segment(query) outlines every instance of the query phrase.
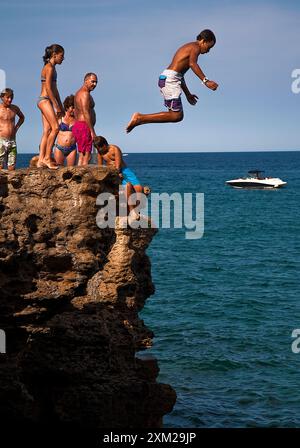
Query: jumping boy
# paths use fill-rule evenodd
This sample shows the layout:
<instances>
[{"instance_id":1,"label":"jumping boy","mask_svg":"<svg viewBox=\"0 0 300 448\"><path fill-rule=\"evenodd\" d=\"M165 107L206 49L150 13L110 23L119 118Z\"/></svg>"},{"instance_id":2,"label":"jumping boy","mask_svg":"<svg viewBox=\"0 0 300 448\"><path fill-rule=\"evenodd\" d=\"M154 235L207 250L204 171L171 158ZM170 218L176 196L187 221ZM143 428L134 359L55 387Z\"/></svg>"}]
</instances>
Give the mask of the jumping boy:
<instances>
[{"instance_id":1,"label":"jumping boy","mask_svg":"<svg viewBox=\"0 0 300 448\"><path fill-rule=\"evenodd\" d=\"M17 152L16 139L16 134L18 130L23 123L25 118L18 106L12 104L13 96L14 98L13 90L9 88L5 88L1 93L0 96L2 103L0 106L0 169L2 169L6 163L8 170L15 170ZM19 119L15 125L15 117L18 115Z\"/></svg>"},{"instance_id":2,"label":"jumping boy","mask_svg":"<svg viewBox=\"0 0 300 448\"><path fill-rule=\"evenodd\" d=\"M183 111L181 97L182 90L185 94L188 102L192 105L196 105L198 97L189 91L184 79L184 75L190 68L197 75L205 86L212 90L216 90L218 86L216 82L208 80L197 63L198 58L200 54L208 53L215 44L216 40L214 33L206 29L199 34L196 41L184 45L177 50L169 67L160 75L158 83L161 92L164 98L164 104L170 110L167 112L162 112L150 114L142 114L137 112L132 115L131 119L126 128L127 133L131 132L136 126L149 123L178 122L183 119Z\"/></svg>"}]
</instances>

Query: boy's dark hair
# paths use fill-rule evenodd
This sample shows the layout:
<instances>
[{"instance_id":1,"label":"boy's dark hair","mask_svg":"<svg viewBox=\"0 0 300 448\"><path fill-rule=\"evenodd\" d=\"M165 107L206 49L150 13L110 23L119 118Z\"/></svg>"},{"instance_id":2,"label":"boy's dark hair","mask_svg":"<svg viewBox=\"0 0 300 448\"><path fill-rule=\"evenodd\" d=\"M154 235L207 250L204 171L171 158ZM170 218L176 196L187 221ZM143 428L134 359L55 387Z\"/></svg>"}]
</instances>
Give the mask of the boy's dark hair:
<instances>
[{"instance_id":1,"label":"boy's dark hair","mask_svg":"<svg viewBox=\"0 0 300 448\"><path fill-rule=\"evenodd\" d=\"M94 146L97 148L101 148L105 146L108 146L108 143L106 139L102 136L97 136L96 138L95 136L94 142Z\"/></svg>"},{"instance_id":2,"label":"boy's dark hair","mask_svg":"<svg viewBox=\"0 0 300 448\"><path fill-rule=\"evenodd\" d=\"M96 76L97 78L97 75L95 73L91 72L87 73L86 73L84 77L84 81L90 77L92 76Z\"/></svg>"},{"instance_id":3,"label":"boy's dark hair","mask_svg":"<svg viewBox=\"0 0 300 448\"><path fill-rule=\"evenodd\" d=\"M211 30L207 29L205 29L197 36L197 40L199 41L203 39L206 42L212 42L216 43L216 39L215 35Z\"/></svg>"},{"instance_id":4,"label":"boy's dark hair","mask_svg":"<svg viewBox=\"0 0 300 448\"><path fill-rule=\"evenodd\" d=\"M74 95L70 95L66 97L63 103L64 108L66 111L69 107L73 106L74 108L74 97L75 99Z\"/></svg>"},{"instance_id":5,"label":"boy's dark hair","mask_svg":"<svg viewBox=\"0 0 300 448\"><path fill-rule=\"evenodd\" d=\"M12 89L10 88L6 88L2 90L0 95L1 97L1 98L5 96L6 95L11 96L9 97L13 97L14 95L14 93Z\"/></svg>"}]
</instances>

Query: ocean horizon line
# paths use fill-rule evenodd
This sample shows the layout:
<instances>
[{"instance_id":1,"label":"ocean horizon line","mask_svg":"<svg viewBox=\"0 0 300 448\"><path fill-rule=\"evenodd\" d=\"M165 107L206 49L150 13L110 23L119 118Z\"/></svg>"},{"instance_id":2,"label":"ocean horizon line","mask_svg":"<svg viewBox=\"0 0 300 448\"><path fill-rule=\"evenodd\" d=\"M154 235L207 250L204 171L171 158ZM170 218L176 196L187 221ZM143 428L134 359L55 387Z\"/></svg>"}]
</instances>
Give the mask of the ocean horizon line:
<instances>
[{"instance_id":1,"label":"ocean horizon line","mask_svg":"<svg viewBox=\"0 0 300 448\"><path fill-rule=\"evenodd\" d=\"M259 150L249 150L215 151L168 151L142 152L132 151L134 152L128 151L123 151L123 154L153 154L151 155L158 154L211 154L242 153L258 153L287 152L285 153L294 152L300 152L300 148L296 150L294 149L281 149ZM18 155L38 155L38 153L24 152L18 152Z\"/></svg>"}]
</instances>

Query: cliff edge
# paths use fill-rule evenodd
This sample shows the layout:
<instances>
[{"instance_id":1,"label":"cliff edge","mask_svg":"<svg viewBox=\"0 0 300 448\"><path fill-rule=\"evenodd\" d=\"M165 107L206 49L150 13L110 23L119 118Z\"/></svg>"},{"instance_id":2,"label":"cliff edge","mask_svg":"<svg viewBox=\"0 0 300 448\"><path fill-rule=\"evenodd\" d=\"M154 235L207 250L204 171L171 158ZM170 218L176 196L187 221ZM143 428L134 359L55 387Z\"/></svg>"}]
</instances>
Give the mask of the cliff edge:
<instances>
[{"instance_id":1,"label":"cliff edge","mask_svg":"<svg viewBox=\"0 0 300 448\"><path fill-rule=\"evenodd\" d=\"M175 391L169 386L157 383L158 368L155 360L135 356L137 352L151 345L153 334L138 316L146 300L155 291L151 280L150 261L145 252L155 233L156 229L99 229L96 224L97 207L96 200L98 194L105 191L117 194L119 181L116 173L108 168L90 167L63 168L56 171L32 169L21 169L11 173L1 171L0 177L0 327L6 334L6 354L0 354L0 420L2 425L50 426L53 432L57 428L79 428L93 430L100 428L153 428L161 426L163 415L171 411L176 399Z\"/></svg>"}]
</instances>

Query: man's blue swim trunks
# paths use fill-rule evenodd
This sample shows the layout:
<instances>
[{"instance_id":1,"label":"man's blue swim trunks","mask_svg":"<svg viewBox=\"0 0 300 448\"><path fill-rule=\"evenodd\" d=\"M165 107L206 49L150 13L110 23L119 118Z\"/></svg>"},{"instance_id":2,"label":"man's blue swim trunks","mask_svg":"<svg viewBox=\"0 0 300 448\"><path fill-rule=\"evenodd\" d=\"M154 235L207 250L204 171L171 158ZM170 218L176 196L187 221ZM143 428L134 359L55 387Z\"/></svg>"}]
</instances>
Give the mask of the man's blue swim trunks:
<instances>
[{"instance_id":1,"label":"man's blue swim trunks","mask_svg":"<svg viewBox=\"0 0 300 448\"><path fill-rule=\"evenodd\" d=\"M132 170L127 167L123 167L125 168L122 168L121 172L123 176L122 183L122 185L127 185L125 184L130 183L134 186L137 185L141 185L141 183Z\"/></svg>"}]
</instances>

